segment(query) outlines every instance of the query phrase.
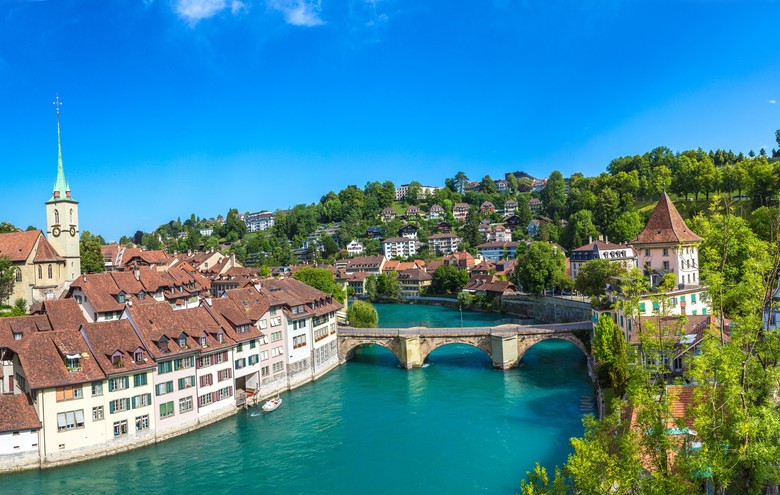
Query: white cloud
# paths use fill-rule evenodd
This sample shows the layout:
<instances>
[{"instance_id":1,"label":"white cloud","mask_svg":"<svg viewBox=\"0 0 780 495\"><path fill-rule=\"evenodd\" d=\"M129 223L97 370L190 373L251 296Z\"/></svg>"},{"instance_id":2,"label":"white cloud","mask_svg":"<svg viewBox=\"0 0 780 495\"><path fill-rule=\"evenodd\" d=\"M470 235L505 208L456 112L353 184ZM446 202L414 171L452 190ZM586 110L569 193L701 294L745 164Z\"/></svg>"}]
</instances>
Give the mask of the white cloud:
<instances>
[{"instance_id":1,"label":"white cloud","mask_svg":"<svg viewBox=\"0 0 780 495\"><path fill-rule=\"evenodd\" d=\"M309 27L321 25L325 23L320 16L320 12L321 8L319 0L269 0L268 5L271 9L278 11L282 13L287 23L292 25Z\"/></svg>"},{"instance_id":2,"label":"white cloud","mask_svg":"<svg viewBox=\"0 0 780 495\"><path fill-rule=\"evenodd\" d=\"M777 103L777 100L773 99L769 99L771 100L768 100L768 104L769 103L773 105Z\"/></svg>"},{"instance_id":3,"label":"white cloud","mask_svg":"<svg viewBox=\"0 0 780 495\"><path fill-rule=\"evenodd\" d=\"M229 8L232 14L236 15L246 9L246 5L240 0L176 0L174 8L177 15L189 22L194 24L204 19L213 17L222 11Z\"/></svg>"}]
</instances>

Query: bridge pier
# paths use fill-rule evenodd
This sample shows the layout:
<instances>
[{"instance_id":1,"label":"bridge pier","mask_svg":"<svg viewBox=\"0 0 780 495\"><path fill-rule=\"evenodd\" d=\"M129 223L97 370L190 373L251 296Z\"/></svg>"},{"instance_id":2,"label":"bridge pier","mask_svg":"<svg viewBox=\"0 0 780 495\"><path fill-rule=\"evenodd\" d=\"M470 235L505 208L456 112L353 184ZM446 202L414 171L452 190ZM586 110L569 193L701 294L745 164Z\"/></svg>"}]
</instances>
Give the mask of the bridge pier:
<instances>
[{"instance_id":1,"label":"bridge pier","mask_svg":"<svg viewBox=\"0 0 780 495\"><path fill-rule=\"evenodd\" d=\"M418 368L422 366L422 361L420 344L420 340L419 336L399 336L401 365L408 370L414 368Z\"/></svg>"},{"instance_id":2,"label":"bridge pier","mask_svg":"<svg viewBox=\"0 0 780 495\"><path fill-rule=\"evenodd\" d=\"M517 335L491 335L492 354L493 367L502 370L507 370L518 366L519 361L518 346L518 340Z\"/></svg>"}]
</instances>

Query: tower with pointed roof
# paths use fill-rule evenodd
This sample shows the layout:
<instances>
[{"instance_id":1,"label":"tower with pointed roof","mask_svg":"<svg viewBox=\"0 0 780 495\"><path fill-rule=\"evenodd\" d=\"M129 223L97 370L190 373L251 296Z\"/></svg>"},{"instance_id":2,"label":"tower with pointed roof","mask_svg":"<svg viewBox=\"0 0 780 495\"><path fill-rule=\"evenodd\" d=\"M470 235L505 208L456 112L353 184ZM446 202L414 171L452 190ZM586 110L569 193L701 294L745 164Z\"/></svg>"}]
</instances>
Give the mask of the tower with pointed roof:
<instances>
[{"instance_id":1,"label":"tower with pointed roof","mask_svg":"<svg viewBox=\"0 0 780 495\"><path fill-rule=\"evenodd\" d=\"M66 279L72 281L81 274L80 259L80 248L79 243L80 231L78 219L78 202L73 199L64 171L61 144L60 121L60 109L61 103L58 96L55 102L57 122L57 140L58 150L57 173L51 198L46 203L47 230L46 231L49 242L66 261Z\"/></svg>"},{"instance_id":2,"label":"tower with pointed roof","mask_svg":"<svg viewBox=\"0 0 780 495\"><path fill-rule=\"evenodd\" d=\"M638 252L639 267L649 276L653 285L658 285L666 273L674 273L678 289L700 286L698 264L698 247L701 242L702 238L689 229L668 195L664 192L658 202L646 226L631 243Z\"/></svg>"}]
</instances>

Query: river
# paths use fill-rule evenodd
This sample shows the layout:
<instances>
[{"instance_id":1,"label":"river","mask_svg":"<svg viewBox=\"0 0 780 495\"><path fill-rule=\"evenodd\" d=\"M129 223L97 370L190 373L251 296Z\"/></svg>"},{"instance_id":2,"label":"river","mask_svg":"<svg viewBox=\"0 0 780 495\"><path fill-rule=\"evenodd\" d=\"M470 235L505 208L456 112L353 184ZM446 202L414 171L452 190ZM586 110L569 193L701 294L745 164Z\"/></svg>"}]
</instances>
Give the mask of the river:
<instances>
[{"instance_id":1,"label":"river","mask_svg":"<svg viewBox=\"0 0 780 495\"><path fill-rule=\"evenodd\" d=\"M579 396L592 394L583 354L573 344L551 340L536 345L526 353L523 367L505 372L493 370L488 355L465 345L449 345L434 351L423 369L404 371L390 352L376 345L357 349L354 360L317 381L283 395L284 403L279 409L265 416L250 410L176 439L111 457L60 468L7 475L0 478L0 493L13 495L76 493L125 495L129 492L160 494L377 494L516 494L520 481L537 460L548 466L563 463L570 449L568 439L582 434ZM417 305L377 305L382 326L396 326L402 321L434 321L459 327L459 310ZM498 315L463 312L464 322L488 324L504 317Z\"/></svg>"}]
</instances>

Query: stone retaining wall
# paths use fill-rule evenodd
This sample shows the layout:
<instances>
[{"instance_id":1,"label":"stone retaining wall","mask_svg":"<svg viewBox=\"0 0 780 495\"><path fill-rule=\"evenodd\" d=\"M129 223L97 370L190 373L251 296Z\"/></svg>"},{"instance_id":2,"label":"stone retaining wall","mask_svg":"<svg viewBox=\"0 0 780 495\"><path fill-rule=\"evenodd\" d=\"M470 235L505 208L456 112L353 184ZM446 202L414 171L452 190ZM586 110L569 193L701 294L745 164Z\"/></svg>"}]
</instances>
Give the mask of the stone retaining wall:
<instances>
[{"instance_id":1,"label":"stone retaining wall","mask_svg":"<svg viewBox=\"0 0 780 495\"><path fill-rule=\"evenodd\" d=\"M546 296L517 295L503 297L502 305L506 312L527 318L530 318L549 323L564 323L590 320L592 312L590 302Z\"/></svg>"}]
</instances>

